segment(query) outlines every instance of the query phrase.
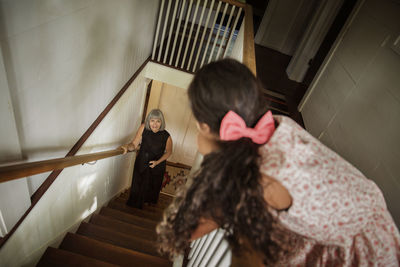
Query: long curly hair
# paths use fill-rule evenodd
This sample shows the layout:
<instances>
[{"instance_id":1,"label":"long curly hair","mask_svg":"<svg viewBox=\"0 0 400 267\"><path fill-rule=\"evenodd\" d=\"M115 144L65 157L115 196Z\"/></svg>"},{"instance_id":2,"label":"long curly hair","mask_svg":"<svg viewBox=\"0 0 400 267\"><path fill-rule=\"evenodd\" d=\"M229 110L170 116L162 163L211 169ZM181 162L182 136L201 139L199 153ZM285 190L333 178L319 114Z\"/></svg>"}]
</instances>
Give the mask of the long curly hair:
<instances>
[{"instance_id":1,"label":"long curly hair","mask_svg":"<svg viewBox=\"0 0 400 267\"><path fill-rule=\"evenodd\" d=\"M178 194L173 204L165 211L163 220L157 227L159 238L160 251L172 256L183 253L189 244L191 235L198 226L200 218L207 218L214 221L225 230L225 236L234 250L238 252L244 238L254 249L264 255L264 262L271 265L289 253L295 242L296 237L281 226L271 214L263 194L263 189L260 183L261 175L259 169L260 156L258 152L260 145L253 143L248 137L233 141L218 141L218 150L206 155L199 170L194 175L191 185ZM241 116L249 127L254 127L258 120L267 111L261 100L260 86L258 81L247 67L232 59L225 59L205 65L197 72L189 87L188 93L193 113L197 121L208 125L213 133L219 133L220 124L222 119L228 111L232 110Z\"/></svg>"}]
</instances>

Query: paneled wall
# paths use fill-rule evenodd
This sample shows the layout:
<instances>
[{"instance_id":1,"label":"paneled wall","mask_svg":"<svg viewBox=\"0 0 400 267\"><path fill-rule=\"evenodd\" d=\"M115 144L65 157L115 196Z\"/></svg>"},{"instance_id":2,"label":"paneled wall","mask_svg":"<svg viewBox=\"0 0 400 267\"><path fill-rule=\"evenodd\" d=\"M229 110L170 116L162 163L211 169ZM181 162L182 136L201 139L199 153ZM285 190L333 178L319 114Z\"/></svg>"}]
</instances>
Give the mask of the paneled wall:
<instances>
[{"instance_id":1,"label":"paneled wall","mask_svg":"<svg viewBox=\"0 0 400 267\"><path fill-rule=\"evenodd\" d=\"M376 182L383 192L390 210L398 226L400 227L400 113L400 54L394 50L395 40L399 38L400 28L400 2L387 0L367 0L359 2L354 15L349 20L313 82L300 107L306 127L310 132L357 167L368 177Z\"/></svg>"}]
</instances>

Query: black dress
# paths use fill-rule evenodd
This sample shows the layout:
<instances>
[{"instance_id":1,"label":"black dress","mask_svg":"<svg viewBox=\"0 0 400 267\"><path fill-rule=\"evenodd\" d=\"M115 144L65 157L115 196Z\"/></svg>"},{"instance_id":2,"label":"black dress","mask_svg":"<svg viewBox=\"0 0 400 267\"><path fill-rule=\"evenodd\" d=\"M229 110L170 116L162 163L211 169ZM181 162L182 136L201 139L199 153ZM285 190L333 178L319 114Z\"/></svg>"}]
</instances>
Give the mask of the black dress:
<instances>
[{"instance_id":1,"label":"black dress","mask_svg":"<svg viewBox=\"0 0 400 267\"><path fill-rule=\"evenodd\" d=\"M143 207L143 203L157 203L166 167L166 161L162 162L153 168L149 168L149 162L151 161L160 159L165 152L166 143L169 136L169 133L165 130L154 133L154 132L145 128L142 134L142 141L141 146L136 158L134 168L130 196L127 203L130 206L141 208Z\"/></svg>"}]
</instances>

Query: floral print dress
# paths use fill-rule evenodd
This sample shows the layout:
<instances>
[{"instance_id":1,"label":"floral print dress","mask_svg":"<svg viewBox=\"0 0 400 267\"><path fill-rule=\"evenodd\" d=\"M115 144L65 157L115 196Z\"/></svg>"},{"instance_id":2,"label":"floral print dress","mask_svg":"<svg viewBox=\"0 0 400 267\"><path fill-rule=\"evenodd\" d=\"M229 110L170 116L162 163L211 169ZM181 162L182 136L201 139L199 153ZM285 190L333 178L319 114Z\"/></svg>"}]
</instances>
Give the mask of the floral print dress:
<instances>
[{"instance_id":1,"label":"floral print dress","mask_svg":"<svg viewBox=\"0 0 400 267\"><path fill-rule=\"evenodd\" d=\"M387 208L382 193L373 181L368 179L352 165L324 145L289 118L284 116L273 116L279 125L270 140L259 149L262 157L261 172L278 180L283 186L287 188L292 198L292 206L286 211L282 211L276 214L280 223L290 230L304 237L304 243L301 249L280 265L285 266L399 266L400 256L400 234Z\"/></svg>"}]
</instances>

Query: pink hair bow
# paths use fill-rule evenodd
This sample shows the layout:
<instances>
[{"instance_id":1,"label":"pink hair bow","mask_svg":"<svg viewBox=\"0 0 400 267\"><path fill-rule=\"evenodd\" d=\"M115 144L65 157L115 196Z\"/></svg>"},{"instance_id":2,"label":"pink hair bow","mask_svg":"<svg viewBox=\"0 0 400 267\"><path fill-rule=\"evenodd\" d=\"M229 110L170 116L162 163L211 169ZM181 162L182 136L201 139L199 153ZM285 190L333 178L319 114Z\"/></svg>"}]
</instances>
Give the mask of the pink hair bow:
<instances>
[{"instance_id":1,"label":"pink hair bow","mask_svg":"<svg viewBox=\"0 0 400 267\"><path fill-rule=\"evenodd\" d=\"M246 123L238 114L231 110L224 117L221 122L220 131L220 136L221 140L228 141L237 140L243 137L248 137L255 143L259 144L263 144L267 142L270 138L275 130L275 126L273 117L271 111L269 111L263 115L254 128L250 128L246 127Z\"/></svg>"}]
</instances>

